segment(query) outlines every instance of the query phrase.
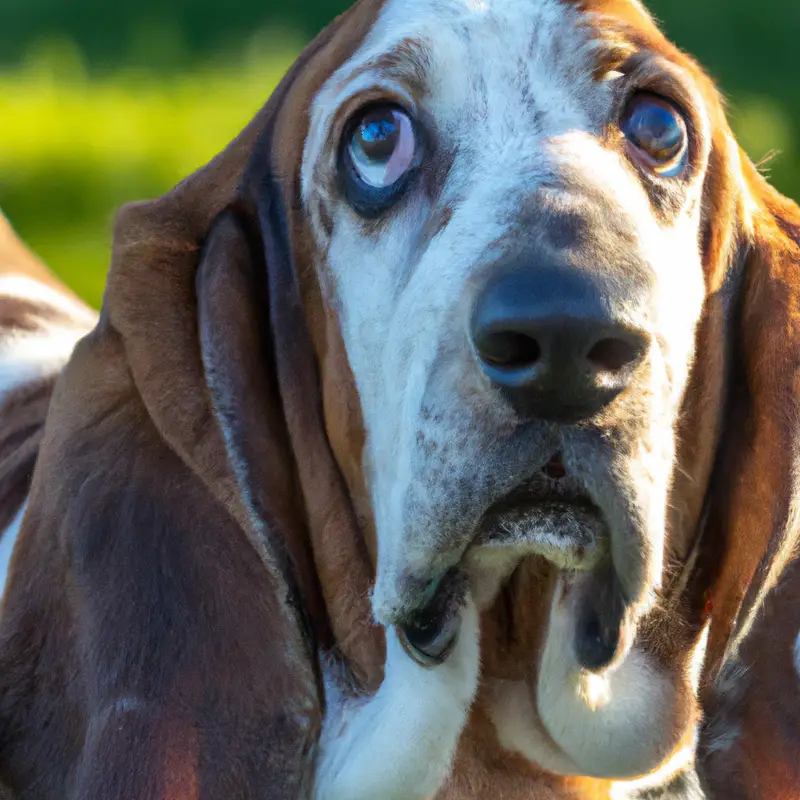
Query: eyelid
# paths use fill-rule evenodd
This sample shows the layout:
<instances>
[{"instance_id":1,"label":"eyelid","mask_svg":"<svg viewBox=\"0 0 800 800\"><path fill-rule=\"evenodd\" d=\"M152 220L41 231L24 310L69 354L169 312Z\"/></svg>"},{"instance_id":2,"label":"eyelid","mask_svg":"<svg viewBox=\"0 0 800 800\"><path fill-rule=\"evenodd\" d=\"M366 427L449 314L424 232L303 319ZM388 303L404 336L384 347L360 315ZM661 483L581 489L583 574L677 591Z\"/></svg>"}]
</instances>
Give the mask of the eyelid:
<instances>
[{"instance_id":1,"label":"eyelid","mask_svg":"<svg viewBox=\"0 0 800 800\"><path fill-rule=\"evenodd\" d=\"M342 144L346 144L354 133L366 115L376 110L385 108L394 110L399 112L405 116L410 120L416 135L416 125L413 116L401 105L390 100L376 100L378 101L368 102L357 107L348 118L344 121L339 139Z\"/></svg>"},{"instance_id":2,"label":"eyelid","mask_svg":"<svg viewBox=\"0 0 800 800\"><path fill-rule=\"evenodd\" d=\"M357 108L344 123L338 140L339 144L335 151L337 162L341 162L343 156L347 155L347 150L360 121L373 109L382 108L392 108L404 115L408 119L415 142L415 163L410 169L416 169L420 162L429 156L429 141L423 128L419 124L412 113L402 106L391 101L370 102Z\"/></svg>"},{"instance_id":3,"label":"eyelid","mask_svg":"<svg viewBox=\"0 0 800 800\"><path fill-rule=\"evenodd\" d=\"M632 96L639 92L649 93L657 96L674 106L682 116L686 124L690 139L696 136L699 127L697 117L698 109L703 107L703 102L694 83L693 76L684 69L657 52L646 50L639 50L615 68L625 76L609 83L615 89L613 116L617 118Z\"/></svg>"},{"instance_id":4,"label":"eyelid","mask_svg":"<svg viewBox=\"0 0 800 800\"><path fill-rule=\"evenodd\" d=\"M672 106L682 119L686 130L686 144L677 169L684 179L688 179L693 173L703 148L703 143L708 132L702 116L703 100L695 86L692 77L687 71L655 52L641 49L633 54L625 61L617 66L616 70L623 73L623 77L606 84L612 91L611 109L603 133L611 143L618 141L620 120L629 104L638 93L650 94ZM652 163L642 164L642 156L633 158L651 176L658 178L672 178L671 169L657 171ZM626 147L633 146L625 139Z\"/></svg>"}]
</instances>

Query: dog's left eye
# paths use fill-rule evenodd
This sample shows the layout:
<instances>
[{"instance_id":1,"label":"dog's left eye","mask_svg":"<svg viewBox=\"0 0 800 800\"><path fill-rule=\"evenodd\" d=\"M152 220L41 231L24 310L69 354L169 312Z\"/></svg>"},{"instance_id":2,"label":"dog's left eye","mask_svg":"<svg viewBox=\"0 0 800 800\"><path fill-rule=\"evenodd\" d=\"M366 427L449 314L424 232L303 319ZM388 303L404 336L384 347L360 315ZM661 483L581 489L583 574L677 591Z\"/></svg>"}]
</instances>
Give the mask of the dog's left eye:
<instances>
[{"instance_id":1,"label":"dog's left eye","mask_svg":"<svg viewBox=\"0 0 800 800\"><path fill-rule=\"evenodd\" d=\"M660 97L645 93L636 93L629 102L620 120L620 128L627 139L634 147L638 158L648 167L662 175L669 177L677 175L686 163L688 137L686 123L681 113L668 101Z\"/></svg>"},{"instance_id":2,"label":"dog's left eye","mask_svg":"<svg viewBox=\"0 0 800 800\"><path fill-rule=\"evenodd\" d=\"M409 116L402 110L393 105L379 105L360 112L349 126L342 153L345 190L349 200L359 212L367 216L375 215L389 206L397 198L409 175L418 163L418 144L413 124Z\"/></svg>"}]
</instances>

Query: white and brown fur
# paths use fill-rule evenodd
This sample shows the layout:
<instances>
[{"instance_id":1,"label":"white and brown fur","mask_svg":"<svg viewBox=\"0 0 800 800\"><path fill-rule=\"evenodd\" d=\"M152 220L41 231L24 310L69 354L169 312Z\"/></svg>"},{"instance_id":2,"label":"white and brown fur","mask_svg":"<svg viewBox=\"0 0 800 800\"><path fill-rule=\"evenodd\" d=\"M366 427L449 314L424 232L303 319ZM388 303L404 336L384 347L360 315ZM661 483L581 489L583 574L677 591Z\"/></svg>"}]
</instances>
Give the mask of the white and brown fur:
<instances>
[{"instance_id":1,"label":"white and brown fur","mask_svg":"<svg viewBox=\"0 0 800 800\"><path fill-rule=\"evenodd\" d=\"M87 333L96 323L96 314L64 287L18 238L7 219L0 213L0 531L0 586L5 587L13 547L25 512L27 496L55 380L70 356L78 339Z\"/></svg>"},{"instance_id":2,"label":"white and brown fur","mask_svg":"<svg viewBox=\"0 0 800 800\"><path fill-rule=\"evenodd\" d=\"M223 154L162 198L121 211L101 318L32 279L9 281L8 376L4 405L9 454L28 453L8 488L8 525L23 506L30 472L39 452L0 619L0 777L22 798L83 798L428 800L609 798L633 794L692 797L695 738L700 737L699 780L712 797L737 797L742 759L764 769L771 755L752 745L765 732L780 740L769 716L748 714L747 699L771 688L770 616L758 617L794 556L795 381L800 372L798 209L768 187L736 145L713 86L696 64L667 42L636 0L362 0L309 47L257 118ZM463 335L465 314L486 276L504 259L531 255L556 261L565 255L598 275L618 316L650 335L649 359L631 390L601 418L580 429L521 423L481 378ZM631 636L614 667L598 677L579 668L571 644L580 602L606 586L596 569L570 574L534 548L510 552L500 565L470 545L476 522L487 507L557 452L611 523L614 576L624 585ZM426 120L437 146L419 181L395 209L368 225L347 205L336 179L337 152L347 118L363 99L390 99ZM662 184L636 167L614 133L619 94L629 83L671 94L686 112L692 137L690 168L681 180ZM443 666L424 669L400 645L396 628L420 605L429 579L455 566L466 574L458 644ZM720 687L741 662L739 693L726 698ZM795 629L779 655L794 658Z\"/></svg>"}]
</instances>

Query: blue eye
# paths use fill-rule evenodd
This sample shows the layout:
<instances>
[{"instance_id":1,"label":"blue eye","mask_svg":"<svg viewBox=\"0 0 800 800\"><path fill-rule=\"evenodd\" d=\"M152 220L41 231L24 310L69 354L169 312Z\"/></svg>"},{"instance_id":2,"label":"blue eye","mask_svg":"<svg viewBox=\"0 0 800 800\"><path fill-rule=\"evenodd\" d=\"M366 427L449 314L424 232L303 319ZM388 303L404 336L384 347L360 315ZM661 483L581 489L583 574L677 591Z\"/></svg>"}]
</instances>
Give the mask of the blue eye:
<instances>
[{"instance_id":1,"label":"blue eye","mask_svg":"<svg viewBox=\"0 0 800 800\"><path fill-rule=\"evenodd\" d=\"M413 124L407 114L395 107L386 105L370 109L358 119L347 146L348 158L359 178L369 187L376 189L385 189L399 182L416 163L417 145Z\"/></svg>"},{"instance_id":2,"label":"blue eye","mask_svg":"<svg viewBox=\"0 0 800 800\"><path fill-rule=\"evenodd\" d=\"M686 123L681 113L669 102L657 96L639 92L630 100L620 120L620 129L631 144L640 158L646 165L664 176L671 177L678 175L685 166L688 147L688 136Z\"/></svg>"}]
</instances>

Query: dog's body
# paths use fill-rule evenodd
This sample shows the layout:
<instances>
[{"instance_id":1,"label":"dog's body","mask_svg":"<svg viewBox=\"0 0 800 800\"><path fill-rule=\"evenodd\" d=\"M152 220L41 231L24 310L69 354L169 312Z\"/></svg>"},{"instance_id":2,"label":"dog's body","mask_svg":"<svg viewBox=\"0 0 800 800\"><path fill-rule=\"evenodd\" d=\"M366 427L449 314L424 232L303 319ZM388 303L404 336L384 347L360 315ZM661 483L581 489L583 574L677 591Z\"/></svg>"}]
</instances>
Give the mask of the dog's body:
<instances>
[{"instance_id":1,"label":"dog's body","mask_svg":"<svg viewBox=\"0 0 800 800\"><path fill-rule=\"evenodd\" d=\"M0 532L0 580L5 587L10 558L26 505L27 496L55 380L69 357L76 342L96 324L96 315L72 295L21 243L4 217L0 213Z\"/></svg>"},{"instance_id":2,"label":"dog's body","mask_svg":"<svg viewBox=\"0 0 800 800\"><path fill-rule=\"evenodd\" d=\"M14 245L12 283L26 320L0 319L0 515L6 552L17 537L0 623L0 776L20 798L421 800L609 798L672 783L672 797L692 797L696 736L700 780L711 797L789 797L796 787L793 744L780 732L796 712L765 713L800 662L791 580L796 534L794 455L800 330L797 326L800 211L766 184L736 145L713 87L697 66L665 40L636 0L362 0L310 46L257 118L223 154L163 198L122 210L102 314L94 318Z\"/></svg>"}]
</instances>

